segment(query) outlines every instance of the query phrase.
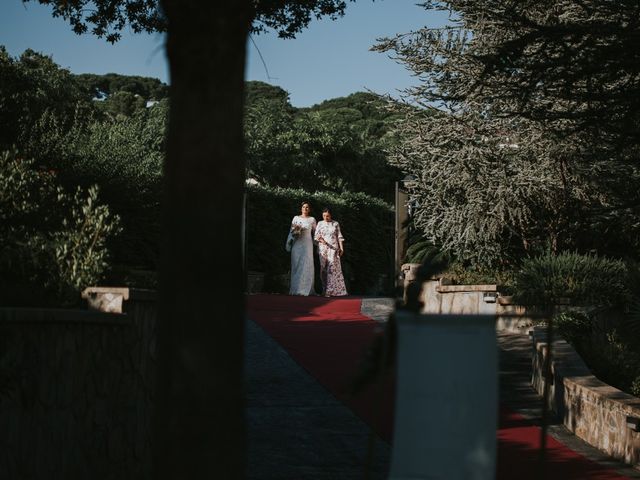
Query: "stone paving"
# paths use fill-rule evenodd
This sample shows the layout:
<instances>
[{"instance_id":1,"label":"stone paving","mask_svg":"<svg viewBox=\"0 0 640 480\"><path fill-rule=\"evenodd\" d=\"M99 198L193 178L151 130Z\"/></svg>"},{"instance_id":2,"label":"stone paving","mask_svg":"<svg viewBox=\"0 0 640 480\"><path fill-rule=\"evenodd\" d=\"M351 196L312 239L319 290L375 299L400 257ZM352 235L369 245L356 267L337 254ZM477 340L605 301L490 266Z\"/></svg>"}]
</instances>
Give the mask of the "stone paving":
<instances>
[{"instance_id":1,"label":"stone paving","mask_svg":"<svg viewBox=\"0 0 640 480\"><path fill-rule=\"evenodd\" d=\"M247 478L257 480L362 480L365 476L365 466L371 463L370 480L386 478L390 454L390 446L375 435L373 452L370 463L367 455L371 432L368 426L348 408L339 402L298 364L254 322L247 321L246 372L247 422L249 446L248 471Z\"/></svg>"}]
</instances>

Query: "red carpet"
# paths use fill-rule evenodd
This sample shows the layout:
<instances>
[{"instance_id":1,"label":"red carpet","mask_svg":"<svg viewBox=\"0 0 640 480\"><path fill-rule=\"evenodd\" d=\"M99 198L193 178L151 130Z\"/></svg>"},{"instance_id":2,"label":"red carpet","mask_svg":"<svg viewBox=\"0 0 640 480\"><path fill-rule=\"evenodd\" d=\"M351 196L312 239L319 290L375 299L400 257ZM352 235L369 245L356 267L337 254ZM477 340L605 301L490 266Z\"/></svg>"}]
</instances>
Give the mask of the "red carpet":
<instances>
[{"instance_id":1,"label":"red carpet","mask_svg":"<svg viewBox=\"0 0 640 480\"><path fill-rule=\"evenodd\" d=\"M390 441L393 428L393 383L391 379L384 380L381 386L373 386L355 398L347 393L350 380L357 369L363 353L377 333L378 323L360 313L361 302L360 298L342 298L304 297L281 295L252 295L247 297L248 317L256 322L302 366L338 399L348 406L386 440ZM589 460L550 437L547 440L547 460L544 471L540 471L538 462L539 428L520 415L505 408L501 408L498 434L498 455L497 478L503 480L515 478L525 480L543 479L554 480L615 480L627 478Z\"/></svg>"}]
</instances>

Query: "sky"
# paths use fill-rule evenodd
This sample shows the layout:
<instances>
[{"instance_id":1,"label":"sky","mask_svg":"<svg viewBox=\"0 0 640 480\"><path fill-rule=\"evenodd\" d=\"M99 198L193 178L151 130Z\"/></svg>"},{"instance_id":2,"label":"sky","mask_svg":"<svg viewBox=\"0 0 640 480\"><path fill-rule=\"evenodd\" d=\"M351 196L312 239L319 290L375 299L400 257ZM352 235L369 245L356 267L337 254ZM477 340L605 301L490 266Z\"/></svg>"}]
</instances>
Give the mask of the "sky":
<instances>
[{"instance_id":1,"label":"sky","mask_svg":"<svg viewBox=\"0 0 640 480\"><path fill-rule=\"evenodd\" d=\"M324 100L366 90L398 96L400 90L416 83L416 79L386 54L368 51L378 38L411 31L426 26L440 26L446 22L445 14L428 12L416 5L418 0L361 0L348 4L345 16L335 21L324 19L312 22L309 27L292 40L280 39L272 32L252 36L247 45L247 57L246 79L262 81L280 86L290 94L291 103L297 107L311 106ZM155 77L169 83L168 68L163 46L164 38L161 34L136 34L124 32L122 41L112 45L89 34L80 36L73 33L65 20L51 17L50 8L33 2L23 4L21 0L1 0L0 13L0 45L4 45L12 56L17 56L28 48L51 56L55 62L75 73L114 73Z\"/></svg>"}]
</instances>

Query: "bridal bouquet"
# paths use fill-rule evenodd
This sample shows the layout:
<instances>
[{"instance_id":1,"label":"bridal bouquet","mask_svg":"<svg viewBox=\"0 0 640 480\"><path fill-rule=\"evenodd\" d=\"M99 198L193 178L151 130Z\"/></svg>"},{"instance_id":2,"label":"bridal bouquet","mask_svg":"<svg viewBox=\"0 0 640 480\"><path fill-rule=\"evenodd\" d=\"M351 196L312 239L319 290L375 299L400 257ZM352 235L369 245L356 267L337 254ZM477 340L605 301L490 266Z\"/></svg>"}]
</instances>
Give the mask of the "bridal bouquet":
<instances>
[{"instance_id":1,"label":"bridal bouquet","mask_svg":"<svg viewBox=\"0 0 640 480\"><path fill-rule=\"evenodd\" d=\"M291 252L293 244L300 235L304 229L303 225L298 224L294 224L291 228L285 244L285 248L287 252Z\"/></svg>"},{"instance_id":2,"label":"bridal bouquet","mask_svg":"<svg viewBox=\"0 0 640 480\"><path fill-rule=\"evenodd\" d=\"M301 224L294 224L291 228L291 235L296 238L301 234L304 229Z\"/></svg>"}]
</instances>

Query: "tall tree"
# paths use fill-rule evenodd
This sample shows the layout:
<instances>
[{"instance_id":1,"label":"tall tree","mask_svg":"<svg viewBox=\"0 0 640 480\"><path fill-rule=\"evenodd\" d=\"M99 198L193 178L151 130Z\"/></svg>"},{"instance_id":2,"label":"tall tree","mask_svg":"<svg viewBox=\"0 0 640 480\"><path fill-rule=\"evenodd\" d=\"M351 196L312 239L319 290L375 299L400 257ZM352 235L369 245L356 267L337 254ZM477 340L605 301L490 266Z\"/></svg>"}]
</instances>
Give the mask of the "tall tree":
<instances>
[{"instance_id":1,"label":"tall tree","mask_svg":"<svg viewBox=\"0 0 640 480\"><path fill-rule=\"evenodd\" d=\"M249 32L275 28L282 37L291 38L313 19L326 15L335 18L343 13L347 2L339 0L240 0L232 2L212 2L208 0L161 0L161 7L156 0L35 0L53 6L53 14L68 19L76 32L83 33L91 27L93 33L115 42L127 24L135 31L167 31L166 45L171 74L169 131L165 171L164 246L159 295L159 385L156 407L155 467L157 478L242 478L244 474L245 446L243 396L244 273L242 269L242 199L245 169L242 139L242 122L244 89L245 48Z\"/></svg>"},{"instance_id":2,"label":"tall tree","mask_svg":"<svg viewBox=\"0 0 640 480\"><path fill-rule=\"evenodd\" d=\"M0 46L0 120L0 148L9 149L13 145L18 146L24 154L25 144L30 142L38 123L45 117L63 131L70 127L76 114L90 110L90 106L83 96L82 89L72 74L55 63L51 58L30 49L25 50L18 58L11 57L4 47ZM30 156L35 152L29 151Z\"/></svg>"},{"instance_id":3,"label":"tall tree","mask_svg":"<svg viewBox=\"0 0 640 480\"><path fill-rule=\"evenodd\" d=\"M396 162L417 179L410 187L418 204L416 222L431 239L465 259L497 261L507 251L518 256L539 248L592 250L618 255L636 244L640 202L637 187L640 177L637 155L640 144L640 120L637 105L640 82L640 58L630 46L639 35L638 3L572 0L533 2L451 0L426 2L426 7L451 10L452 24L435 30L429 28L383 40L376 48L392 52L422 81L407 93L426 110L436 110L439 115L427 116L407 110L407 121L400 125L404 145L396 151ZM611 240L614 235L593 234L602 230L620 232L620 225L625 225L626 248Z\"/></svg>"},{"instance_id":4,"label":"tall tree","mask_svg":"<svg viewBox=\"0 0 640 480\"><path fill-rule=\"evenodd\" d=\"M550 128L565 135L587 129L599 141L633 141L637 146L640 123L640 53L636 47L640 39L640 4L634 0L528 0L516 2L509 0L432 0L425 3L426 8L448 10L452 16L451 24L441 29L423 29L416 34L400 35L390 41L402 52L413 47L407 39L417 40L423 51L423 62L419 72L426 81L420 89L427 99L447 103L473 102L492 105L493 114L511 115L516 113L544 123Z\"/></svg>"}]
</instances>

